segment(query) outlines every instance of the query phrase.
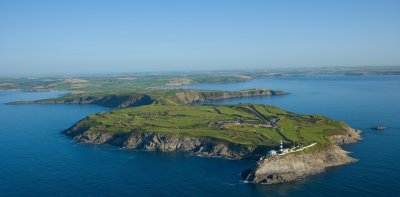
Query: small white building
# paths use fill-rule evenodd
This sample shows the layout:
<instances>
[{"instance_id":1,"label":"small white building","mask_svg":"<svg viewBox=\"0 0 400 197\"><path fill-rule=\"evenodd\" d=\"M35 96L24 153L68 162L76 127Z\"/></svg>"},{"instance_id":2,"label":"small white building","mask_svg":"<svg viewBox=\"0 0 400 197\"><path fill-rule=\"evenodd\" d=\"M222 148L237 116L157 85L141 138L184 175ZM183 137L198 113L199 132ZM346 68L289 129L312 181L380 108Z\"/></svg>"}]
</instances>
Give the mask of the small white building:
<instances>
[{"instance_id":1,"label":"small white building","mask_svg":"<svg viewBox=\"0 0 400 197\"><path fill-rule=\"evenodd\" d=\"M268 155L273 156L278 154L277 151L273 150L270 150Z\"/></svg>"},{"instance_id":2,"label":"small white building","mask_svg":"<svg viewBox=\"0 0 400 197\"><path fill-rule=\"evenodd\" d=\"M285 154L290 152L290 149L288 148L284 148L286 149L282 149L281 154Z\"/></svg>"}]
</instances>

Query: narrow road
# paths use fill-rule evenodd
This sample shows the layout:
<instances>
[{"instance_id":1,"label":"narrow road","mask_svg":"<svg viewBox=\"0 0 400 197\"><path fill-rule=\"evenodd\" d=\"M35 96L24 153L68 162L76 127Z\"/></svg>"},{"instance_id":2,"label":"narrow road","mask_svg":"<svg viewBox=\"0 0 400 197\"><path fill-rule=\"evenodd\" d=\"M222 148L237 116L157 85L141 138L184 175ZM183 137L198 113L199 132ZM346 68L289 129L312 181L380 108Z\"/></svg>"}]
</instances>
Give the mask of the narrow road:
<instances>
[{"instance_id":1,"label":"narrow road","mask_svg":"<svg viewBox=\"0 0 400 197\"><path fill-rule=\"evenodd\" d=\"M278 121L274 122L270 121L268 117L267 117L263 114L258 111L255 107L252 105L245 109L247 109L251 111L262 120L265 122L269 123L275 130L284 140L289 142L294 143L294 141L285 136L280 129L279 129L277 124L275 123Z\"/></svg>"}]
</instances>

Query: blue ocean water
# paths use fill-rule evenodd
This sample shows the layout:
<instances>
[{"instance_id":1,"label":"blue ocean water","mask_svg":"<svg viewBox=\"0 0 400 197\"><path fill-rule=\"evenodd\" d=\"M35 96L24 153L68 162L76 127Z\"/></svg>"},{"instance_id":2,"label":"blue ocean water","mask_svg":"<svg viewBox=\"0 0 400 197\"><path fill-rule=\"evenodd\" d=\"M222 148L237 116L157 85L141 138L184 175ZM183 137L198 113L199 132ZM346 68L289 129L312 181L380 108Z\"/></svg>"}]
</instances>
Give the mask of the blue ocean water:
<instances>
[{"instance_id":1,"label":"blue ocean water","mask_svg":"<svg viewBox=\"0 0 400 197\"><path fill-rule=\"evenodd\" d=\"M364 141L344 148L352 152L353 157L360 159L357 163L331 169L320 175L312 176L296 182L273 185L261 185L245 184L240 181L240 172L253 165L254 161L235 161L212 158L206 158L178 153L163 153L130 151L102 145L83 145L75 143L60 133L86 115L110 109L89 105L5 105L9 101L38 99L60 96L60 92L37 93L1 92L0 98L0 196L222 196L382 196L400 196L400 155L400 76L319 76L317 77L286 77L262 79L242 83L210 85L191 85L189 88L233 90L253 88L268 88L287 91L289 95L269 97L220 101L213 103L228 103L249 102L276 105L290 111L301 113L316 113L340 120L344 120L353 127L363 130ZM389 128L384 131L371 131L369 127L383 124Z\"/></svg>"}]
</instances>

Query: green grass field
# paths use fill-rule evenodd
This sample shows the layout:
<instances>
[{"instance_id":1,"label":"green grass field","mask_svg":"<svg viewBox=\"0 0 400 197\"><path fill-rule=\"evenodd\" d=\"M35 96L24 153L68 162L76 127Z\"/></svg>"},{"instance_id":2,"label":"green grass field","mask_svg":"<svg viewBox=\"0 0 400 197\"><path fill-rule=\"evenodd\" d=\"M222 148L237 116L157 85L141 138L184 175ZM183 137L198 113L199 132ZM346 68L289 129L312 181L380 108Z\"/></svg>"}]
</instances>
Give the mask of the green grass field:
<instances>
[{"instance_id":1,"label":"green grass field","mask_svg":"<svg viewBox=\"0 0 400 197\"><path fill-rule=\"evenodd\" d=\"M131 75L87 77L82 76L80 77L52 77L44 78L46 77L34 78L23 77L13 78L0 78L0 91L70 91L90 93L128 93L134 91L148 91L154 88L160 88L164 86L175 86L202 83L219 83L240 82L250 80L253 78L251 77L229 73L224 74L220 74L200 73L202 74L182 75L184 74L174 75Z\"/></svg>"},{"instance_id":2,"label":"green grass field","mask_svg":"<svg viewBox=\"0 0 400 197\"><path fill-rule=\"evenodd\" d=\"M300 115L285 111L276 107L270 106L245 104L214 106L169 105L155 104L150 105L104 112L92 115L78 123L78 126L84 127L93 132L105 132L114 134L135 131L168 133L175 135L183 135L213 138L217 140L224 140L242 145L255 146L261 145L268 146L276 146L284 138L276 132L275 128L265 128L260 126L260 124L266 124L265 121L247 109L251 106L254 107L266 117L274 116L279 118L278 127L284 134L288 138L299 144L307 145L316 142L320 144L329 144L326 136L337 134L341 134L345 132L346 126L344 123L326 118L320 115ZM242 123L239 125L218 125L217 123L221 121L239 121Z\"/></svg>"}]
</instances>

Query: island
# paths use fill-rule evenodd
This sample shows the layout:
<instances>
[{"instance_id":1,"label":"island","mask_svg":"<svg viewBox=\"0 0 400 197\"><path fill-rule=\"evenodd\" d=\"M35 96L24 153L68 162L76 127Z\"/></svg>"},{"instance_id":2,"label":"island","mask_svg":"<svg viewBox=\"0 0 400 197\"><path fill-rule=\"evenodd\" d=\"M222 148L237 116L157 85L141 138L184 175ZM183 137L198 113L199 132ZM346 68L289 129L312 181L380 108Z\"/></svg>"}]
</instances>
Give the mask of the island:
<instances>
[{"instance_id":1,"label":"island","mask_svg":"<svg viewBox=\"0 0 400 197\"><path fill-rule=\"evenodd\" d=\"M235 92L212 91L179 90L169 96L147 105L112 110L91 115L78 122L70 128L63 132L77 142L89 144L108 144L128 149L169 152L173 151L184 152L209 157L219 157L227 159L247 159L258 160L257 164L252 168L243 171L242 177L245 182L270 184L296 180L311 175L323 172L326 168L358 161L348 156L347 152L338 147L343 144L353 143L361 140L359 131L350 127L342 121L336 121L320 115L301 115L283 110L273 106L250 104L218 105L193 105L193 103L210 99L224 99L233 97L262 95L266 96L275 95L269 90L247 90ZM285 146L284 150L279 150L280 146ZM272 155L271 150L278 150Z\"/></svg>"},{"instance_id":2,"label":"island","mask_svg":"<svg viewBox=\"0 0 400 197\"><path fill-rule=\"evenodd\" d=\"M182 152L208 157L218 157L226 159L247 159L257 161L254 166L244 170L241 174L243 181L250 183L272 184L297 180L304 177L320 173L331 167L351 163L357 160L348 156L348 152L341 149L340 145L361 141L360 131L352 128L342 121L336 121L320 115L302 115L283 110L277 107L250 103L223 105L209 105L204 103L211 101L236 98L274 96L286 95L286 92L266 89L253 89L233 91L180 89L173 86L187 84L194 81L184 78L163 78L161 84L170 86L144 88L144 84L139 87L127 90L120 89L112 90L105 87L99 91L92 91L84 86L79 86L81 91L72 91L58 98L29 101L14 102L9 104L93 104L111 108L110 111L97 113L86 117L62 132L78 143L91 144L107 144L118 147L145 151ZM133 81L138 79L131 77L124 77L117 80ZM75 79L67 83L86 83L86 81ZM239 76L234 80L239 79L247 80L247 77ZM218 82L227 78L217 78Z\"/></svg>"}]
</instances>

